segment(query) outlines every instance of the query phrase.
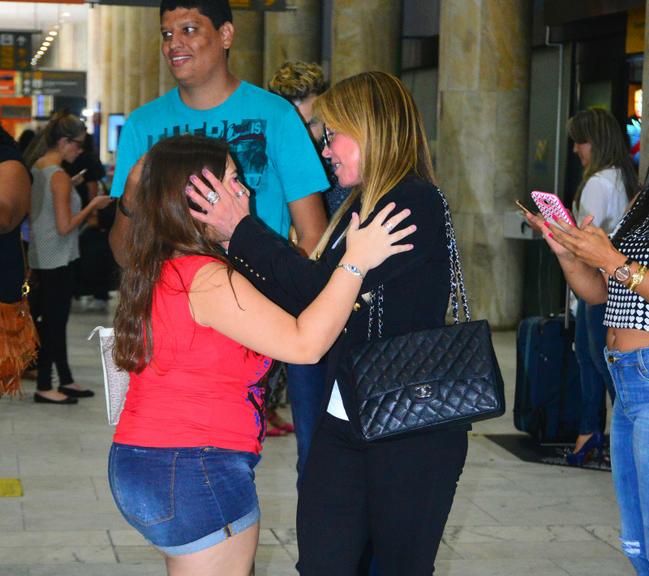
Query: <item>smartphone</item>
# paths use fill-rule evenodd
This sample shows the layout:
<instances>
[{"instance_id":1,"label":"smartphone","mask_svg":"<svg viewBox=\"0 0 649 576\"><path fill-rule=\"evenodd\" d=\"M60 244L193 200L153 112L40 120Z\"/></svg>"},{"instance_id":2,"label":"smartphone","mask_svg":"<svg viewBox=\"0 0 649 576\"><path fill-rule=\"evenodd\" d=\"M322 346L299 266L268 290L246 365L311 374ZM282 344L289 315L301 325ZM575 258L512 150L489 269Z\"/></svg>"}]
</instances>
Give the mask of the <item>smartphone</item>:
<instances>
[{"instance_id":1,"label":"smartphone","mask_svg":"<svg viewBox=\"0 0 649 576\"><path fill-rule=\"evenodd\" d=\"M515 200L515 204L525 213L534 215L534 212L520 201L519 200Z\"/></svg>"},{"instance_id":2,"label":"smartphone","mask_svg":"<svg viewBox=\"0 0 649 576\"><path fill-rule=\"evenodd\" d=\"M557 195L550 193L538 191L531 191L531 197L547 222L554 223L553 215L564 221L570 225L575 226L576 224L572 216Z\"/></svg>"},{"instance_id":3,"label":"smartphone","mask_svg":"<svg viewBox=\"0 0 649 576\"><path fill-rule=\"evenodd\" d=\"M78 172L78 173L73 176L75 177L79 177L84 175L87 171L87 169L82 169L82 170Z\"/></svg>"}]
</instances>

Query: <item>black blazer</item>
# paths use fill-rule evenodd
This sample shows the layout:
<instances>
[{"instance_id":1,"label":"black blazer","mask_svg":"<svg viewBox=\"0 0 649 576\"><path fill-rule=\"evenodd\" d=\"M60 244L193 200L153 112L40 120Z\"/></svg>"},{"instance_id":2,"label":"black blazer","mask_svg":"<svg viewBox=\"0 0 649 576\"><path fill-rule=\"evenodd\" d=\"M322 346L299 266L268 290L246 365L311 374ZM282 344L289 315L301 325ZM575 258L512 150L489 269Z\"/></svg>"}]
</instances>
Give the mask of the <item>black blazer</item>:
<instances>
[{"instance_id":1,"label":"black blazer","mask_svg":"<svg viewBox=\"0 0 649 576\"><path fill-rule=\"evenodd\" d=\"M444 209L438 188L419 178L409 175L379 201L370 219L389 202L395 202L398 210L409 208L412 214L402 225L417 224L417 231L403 241L414 244L414 249L391 257L366 275L354 309L343 331L329 352L326 382L325 407L328 402L333 384L337 380L350 423L358 436L360 429L357 406L345 369L345 357L351 346L368 339L369 306L366 300L370 292L383 284L383 337L444 325L450 290L450 264L445 229ZM328 246L318 261L307 259L290 247L285 241L252 217L245 217L236 228L231 239L228 252L231 263L263 293L287 311L296 316L313 301L325 285L345 252L345 239L332 246L348 225L352 211L359 212L360 204L358 199L343 217L332 235ZM372 338L377 338L377 313L375 309Z\"/></svg>"}]
</instances>

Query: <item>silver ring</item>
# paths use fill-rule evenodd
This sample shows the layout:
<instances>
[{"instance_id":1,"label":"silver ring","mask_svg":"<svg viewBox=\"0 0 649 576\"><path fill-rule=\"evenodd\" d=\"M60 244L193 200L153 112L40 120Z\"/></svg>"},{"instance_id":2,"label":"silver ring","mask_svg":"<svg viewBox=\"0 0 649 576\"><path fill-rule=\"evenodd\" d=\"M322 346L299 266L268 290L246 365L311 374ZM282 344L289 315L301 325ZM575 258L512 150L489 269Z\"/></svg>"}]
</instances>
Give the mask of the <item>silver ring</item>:
<instances>
[{"instance_id":1,"label":"silver ring","mask_svg":"<svg viewBox=\"0 0 649 576\"><path fill-rule=\"evenodd\" d=\"M236 191L235 196L239 199L245 195L245 191L243 190L241 190L237 192Z\"/></svg>"},{"instance_id":2,"label":"silver ring","mask_svg":"<svg viewBox=\"0 0 649 576\"><path fill-rule=\"evenodd\" d=\"M388 222L387 222L383 225L387 230L389 232L393 229L394 225L392 223Z\"/></svg>"},{"instance_id":3,"label":"silver ring","mask_svg":"<svg viewBox=\"0 0 649 576\"><path fill-rule=\"evenodd\" d=\"M218 194L214 191L212 190L206 195L206 200L212 205L216 204L219 200L220 198Z\"/></svg>"}]
</instances>

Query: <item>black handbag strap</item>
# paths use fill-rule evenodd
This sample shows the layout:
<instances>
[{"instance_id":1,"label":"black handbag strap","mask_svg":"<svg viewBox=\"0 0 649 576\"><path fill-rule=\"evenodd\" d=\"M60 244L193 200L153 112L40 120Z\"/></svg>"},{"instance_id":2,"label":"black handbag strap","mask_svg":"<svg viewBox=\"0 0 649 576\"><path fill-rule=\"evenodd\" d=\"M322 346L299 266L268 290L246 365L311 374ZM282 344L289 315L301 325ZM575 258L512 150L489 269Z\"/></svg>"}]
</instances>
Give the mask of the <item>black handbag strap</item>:
<instances>
[{"instance_id":1,"label":"black handbag strap","mask_svg":"<svg viewBox=\"0 0 649 576\"><path fill-rule=\"evenodd\" d=\"M444 210L445 230L449 255L450 273L450 298L454 325L460 321L460 303L467 322L472 320L467 298L463 273L449 205L442 191L437 188ZM378 337L382 338L383 294L383 283L370 293L367 341L371 340L375 315L377 319L376 330Z\"/></svg>"}]
</instances>

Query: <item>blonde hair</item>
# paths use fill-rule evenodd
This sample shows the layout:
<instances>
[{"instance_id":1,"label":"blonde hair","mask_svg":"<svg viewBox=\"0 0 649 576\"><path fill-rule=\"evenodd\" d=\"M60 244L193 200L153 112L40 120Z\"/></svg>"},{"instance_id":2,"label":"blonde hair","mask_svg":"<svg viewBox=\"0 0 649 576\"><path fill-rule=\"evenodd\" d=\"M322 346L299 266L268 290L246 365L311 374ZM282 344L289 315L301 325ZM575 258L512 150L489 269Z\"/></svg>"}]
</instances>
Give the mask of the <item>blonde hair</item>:
<instances>
[{"instance_id":1,"label":"blonde hair","mask_svg":"<svg viewBox=\"0 0 649 576\"><path fill-rule=\"evenodd\" d=\"M359 144L361 160L361 183L354 188L346 200L334 215L327 229L314 251L315 257L323 251L342 216L359 195L361 200L360 220L364 221L374 209L377 203L410 172L435 185L434 171L423 122L411 94L398 78L388 73L376 71L362 73L340 81L316 100L314 112L332 131L348 135Z\"/></svg>"},{"instance_id":2,"label":"blonde hair","mask_svg":"<svg viewBox=\"0 0 649 576\"><path fill-rule=\"evenodd\" d=\"M316 63L308 63L301 61L287 61L277 70L271 79L268 86L270 91L294 103L297 100L303 100L312 95L320 95L327 89L327 85L322 68Z\"/></svg>"}]
</instances>

